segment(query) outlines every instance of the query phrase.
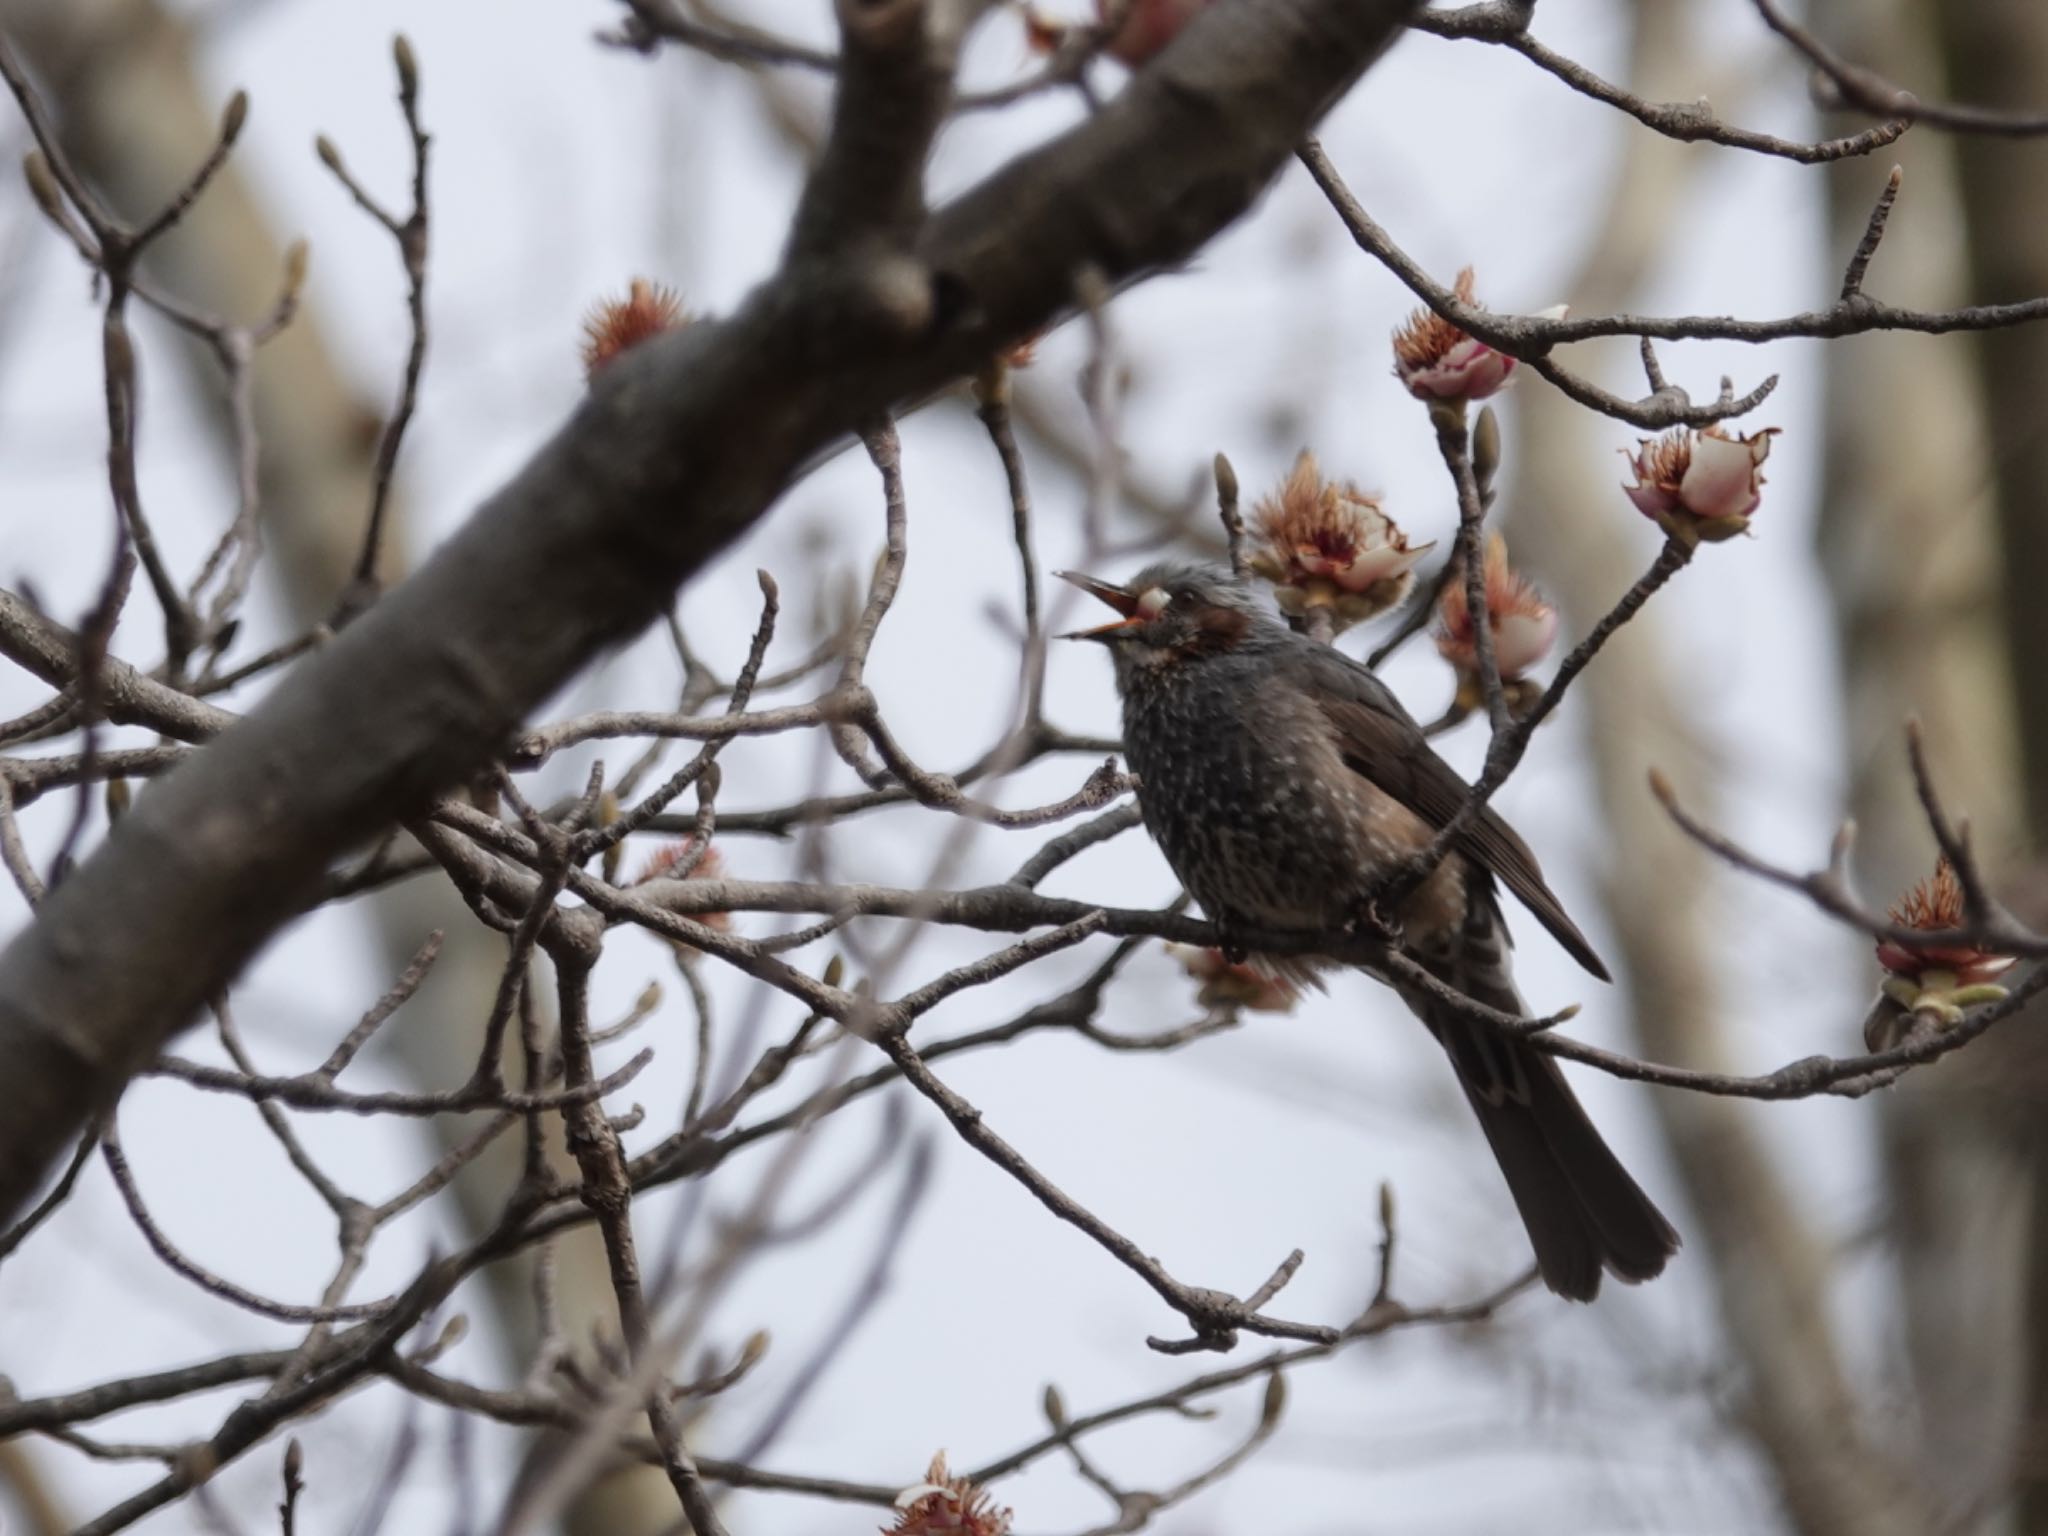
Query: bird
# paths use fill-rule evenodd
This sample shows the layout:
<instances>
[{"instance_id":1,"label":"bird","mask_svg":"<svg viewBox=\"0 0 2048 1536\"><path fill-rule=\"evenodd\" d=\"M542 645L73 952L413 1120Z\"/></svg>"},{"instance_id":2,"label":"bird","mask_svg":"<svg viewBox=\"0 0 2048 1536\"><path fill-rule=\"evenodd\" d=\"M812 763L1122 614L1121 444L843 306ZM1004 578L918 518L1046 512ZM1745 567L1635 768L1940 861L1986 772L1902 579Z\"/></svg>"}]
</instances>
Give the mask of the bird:
<instances>
[{"instance_id":1,"label":"bird","mask_svg":"<svg viewBox=\"0 0 2048 1536\"><path fill-rule=\"evenodd\" d=\"M1391 690L1365 665L1295 630L1263 604L1250 582L1216 566L1168 561L1147 567L1123 586L1075 572L1056 573L1114 609L1114 621L1067 636L1106 648L1122 703L1123 743L1145 825L1175 874L1234 951L1233 933L1253 930L1385 935L1435 980L1490 1009L1527 1016L1512 976L1511 941L1498 894L1504 885L1589 973L1608 981L1607 968L1546 883L1532 850L1490 806L1482 809L1432 872L1382 913L1374 905L1385 877L1426 846L1463 805L1470 787L1435 751ZM1553 1057L1412 980L1378 971L1444 1048L1503 1174L1548 1289L1570 1300L1593 1301L1606 1274L1631 1284L1656 1277L1680 1246L1679 1235L1602 1139ZM1313 982L1336 961L1325 955L1250 955L1267 972Z\"/></svg>"}]
</instances>

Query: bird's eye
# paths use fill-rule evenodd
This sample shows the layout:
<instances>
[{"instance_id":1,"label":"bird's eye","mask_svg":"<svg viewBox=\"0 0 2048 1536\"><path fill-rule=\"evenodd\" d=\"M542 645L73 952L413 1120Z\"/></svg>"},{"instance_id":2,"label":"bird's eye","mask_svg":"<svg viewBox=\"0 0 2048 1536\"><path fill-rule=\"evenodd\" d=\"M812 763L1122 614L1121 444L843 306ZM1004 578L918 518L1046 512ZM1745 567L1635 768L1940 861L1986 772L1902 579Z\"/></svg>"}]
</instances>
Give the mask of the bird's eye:
<instances>
[{"instance_id":1,"label":"bird's eye","mask_svg":"<svg viewBox=\"0 0 2048 1536\"><path fill-rule=\"evenodd\" d=\"M1156 588L1147 589L1139 598L1137 605L1138 612L1148 618L1156 617L1168 607L1171 597L1164 589Z\"/></svg>"}]
</instances>

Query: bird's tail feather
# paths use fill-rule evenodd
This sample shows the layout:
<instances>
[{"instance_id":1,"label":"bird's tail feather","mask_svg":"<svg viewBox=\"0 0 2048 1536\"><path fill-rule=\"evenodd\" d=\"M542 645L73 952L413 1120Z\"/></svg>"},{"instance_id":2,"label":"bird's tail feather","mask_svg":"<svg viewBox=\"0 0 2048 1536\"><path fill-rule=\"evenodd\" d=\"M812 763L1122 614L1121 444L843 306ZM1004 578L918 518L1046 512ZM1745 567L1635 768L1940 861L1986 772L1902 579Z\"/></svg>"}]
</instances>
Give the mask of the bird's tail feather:
<instances>
[{"instance_id":1,"label":"bird's tail feather","mask_svg":"<svg viewBox=\"0 0 2048 1536\"><path fill-rule=\"evenodd\" d=\"M1447 1051L1504 1175L1535 1251L1541 1275L1549 1289L1573 1300L1592 1300L1605 1272L1629 1283L1658 1275L1681 1242L1677 1233L1612 1152L1585 1112L1552 1056L1458 1013L1454 1006L1427 993L1403 988L1405 999ZM1507 972L1504 931L1495 915L1493 932L1468 933L1454 955L1428 958L1432 973L1468 997L1505 1012L1526 1012Z\"/></svg>"}]
</instances>

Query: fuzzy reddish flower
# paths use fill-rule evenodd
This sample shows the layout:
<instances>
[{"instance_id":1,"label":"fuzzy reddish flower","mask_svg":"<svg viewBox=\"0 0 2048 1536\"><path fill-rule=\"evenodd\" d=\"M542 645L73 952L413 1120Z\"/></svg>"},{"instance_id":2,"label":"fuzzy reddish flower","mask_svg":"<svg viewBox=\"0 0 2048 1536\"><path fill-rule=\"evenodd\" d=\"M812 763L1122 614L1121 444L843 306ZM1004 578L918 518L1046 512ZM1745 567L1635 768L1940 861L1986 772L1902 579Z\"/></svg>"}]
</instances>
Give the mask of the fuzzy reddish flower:
<instances>
[{"instance_id":1,"label":"fuzzy reddish flower","mask_svg":"<svg viewBox=\"0 0 2048 1536\"><path fill-rule=\"evenodd\" d=\"M1046 55L1055 52L1065 40L1070 30L1067 25L1040 12L1035 5L1027 3L1021 8L1027 46L1032 53Z\"/></svg>"},{"instance_id":2,"label":"fuzzy reddish flower","mask_svg":"<svg viewBox=\"0 0 2048 1536\"><path fill-rule=\"evenodd\" d=\"M639 277L632 279L626 298L603 300L584 319L582 356L587 378L591 378L625 351L653 337L686 324L691 318L672 289Z\"/></svg>"},{"instance_id":3,"label":"fuzzy reddish flower","mask_svg":"<svg viewBox=\"0 0 2048 1536\"><path fill-rule=\"evenodd\" d=\"M1192 18L1209 4L1212 0L1127 0L1123 12L1123 21L1106 45L1106 52L1134 70L1163 50ZM1098 23L1106 23L1110 18L1115 0L1096 0Z\"/></svg>"},{"instance_id":4,"label":"fuzzy reddish flower","mask_svg":"<svg viewBox=\"0 0 2048 1536\"><path fill-rule=\"evenodd\" d=\"M1498 671L1504 681L1515 680L1547 655L1556 637L1557 614L1531 583L1510 568L1505 540L1497 533L1488 537L1483 560L1483 587ZM1461 572L1453 571L1438 600L1437 646L1441 655L1462 673L1476 677L1478 666L1476 629L1468 606L1466 585Z\"/></svg>"},{"instance_id":5,"label":"fuzzy reddish flower","mask_svg":"<svg viewBox=\"0 0 2048 1536\"><path fill-rule=\"evenodd\" d=\"M720 854L715 846L705 846L699 858L697 837L691 834L663 846L652 853L630 884L637 885L660 879L716 880L725 878L727 872ZM730 931L732 924L731 914L724 912L705 912L692 915L692 920L719 931Z\"/></svg>"},{"instance_id":6,"label":"fuzzy reddish flower","mask_svg":"<svg viewBox=\"0 0 2048 1536\"><path fill-rule=\"evenodd\" d=\"M1488 346L1426 306L1413 311L1407 323L1392 334L1397 376L1412 395L1426 401L1441 400L1472 401L1494 395L1509 382L1517 360ZM1474 269L1468 266L1460 271L1453 288L1456 296L1463 304L1477 306ZM1562 318L1566 308L1559 306L1539 312L1543 318Z\"/></svg>"},{"instance_id":7,"label":"fuzzy reddish flower","mask_svg":"<svg viewBox=\"0 0 2048 1536\"><path fill-rule=\"evenodd\" d=\"M2013 958L1966 945L1921 945L1884 939L1876 945L1877 957L1886 970L1919 986L1934 981L1935 973L1946 973L1938 990L1948 991L1991 983L2015 963ZM1954 930L1965 925L1964 891L1953 867L1944 857L1932 877L1921 882L1890 908L1889 918L1895 925L1926 931Z\"/></svg>"},{"instance_id":8,"label":"fuzzy reddish flower","mask_svg":"<svg viewBox=\"0 0 2048 1536\"><path fill-rule=\"evenodd\" d=\"M1331 608L1340 628L1374 616L1399 603L1413 584L1413 568L1435 544L1413 545L1382 508L1380 500L1348 482L1324 481L1313 452L1303 449L1281 487L1258 504L1255 515L1261 545L1252 556L1252 568L1272 583L1282 610L1297 618L1314 606Z\"/></svg>"},{"instance_id":9,"label":"fuzzy reddish flower","mask_svg":"<svg viewBox=\"0 0 2048 1536\"><path fill-rule=\"evenodd\" d=\"M1028 368L1036 361L1037 346L1043 337L1043 329L1030 333L999 353L999 360L1004 367L1012 370Z\"/></svg>"},{"instance_id":10,"label":"fuzzy reddish flower","mask_svg":"<svg viewBox=\"0 0 2048 1536\"><path fill-rule=\"evenodd\" d=\"M1779 430L1771 427L1748 436L1730 435L1717 425L1699 431L1679 427L1659 438L1642 440L1629 462L1637 483L1623 488L1635 506L1672 536L1692 545L1728 539L1746 530L1761 498L1762 465Z\"/></svg>"},{"instance_id":11,"label":"fuzzy reddish flower","mask_svg":"<svg viewBox=\"0 0 2048 1536\"><path fill-rule=\"evenodd\" d=\"M1218 1010L1230 1008L1260 1012L1283 1013L1292 1012L1300 999L1300 988L1286 976L1271 974L1249 962L1232 963L1220 949L1175 945L1169 947L1190 977L1198 983L1197 1002L1204 1008Z\"/></svg>"},{"instance_id":12,"label":"fuzzy reddish flower","mask_svg":"<svg viewBox=\"0 0 2048 1536\"><path fill-rule=\"evenodd\" d=\"M897 1498L895 1523L882 1529L882 1536L925 1536L929 1533L958 1533L962 1536L1006 1536L1012 1526L1011 1510L996 1506L988 1494L965 1477L950 1477L944 1450L935 1455L922 1482L905 1489Z\"/></svg>"},{"instance_id":13,"label":"fuzzy reddish flower","mask_svg":"<svg viewBox=\"0 0 2048 1536\"><path fill-rule=\"evenodd\" d=\"M1115 22L1115 29L1103 40L1103 50L1134 71L1165 48L1186 24L1213 0L1095 0L1095 30L1098 36ZM1082 30L1045 15L1027 1L1022 10L1027 45L1032 52L1044 55L1057 52Z\"/></svg>"}]
</instances>

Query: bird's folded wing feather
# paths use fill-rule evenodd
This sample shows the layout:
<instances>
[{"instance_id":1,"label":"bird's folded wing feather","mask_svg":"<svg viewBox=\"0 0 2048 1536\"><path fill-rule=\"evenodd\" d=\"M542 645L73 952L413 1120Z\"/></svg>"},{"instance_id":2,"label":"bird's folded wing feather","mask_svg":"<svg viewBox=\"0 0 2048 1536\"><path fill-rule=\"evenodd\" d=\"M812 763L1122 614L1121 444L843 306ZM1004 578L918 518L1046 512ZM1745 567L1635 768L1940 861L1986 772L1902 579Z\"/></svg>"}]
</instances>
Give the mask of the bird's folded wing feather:
<instances>
[{"instance_id":1,"label":"bird's folded wing feather","mask_svg":"<svg viewBox=\"0 0 2048 1536\"><path fill-rule=\"evenodd\" d=\"M1375 674L1326 645L1304 645L1315 675L1314 694L1337 735L1339 750L1349 766L1437 829L1447 824L1466 801L1470 786L1435 753L1413 719ZM1456 848L1492 873L1531 911L1585 969L1604 980L1611 979L1603 963L1547 885L1533 853L1517 833L1488 806L1457 839Z\"/></svg>"}]
</instances>

